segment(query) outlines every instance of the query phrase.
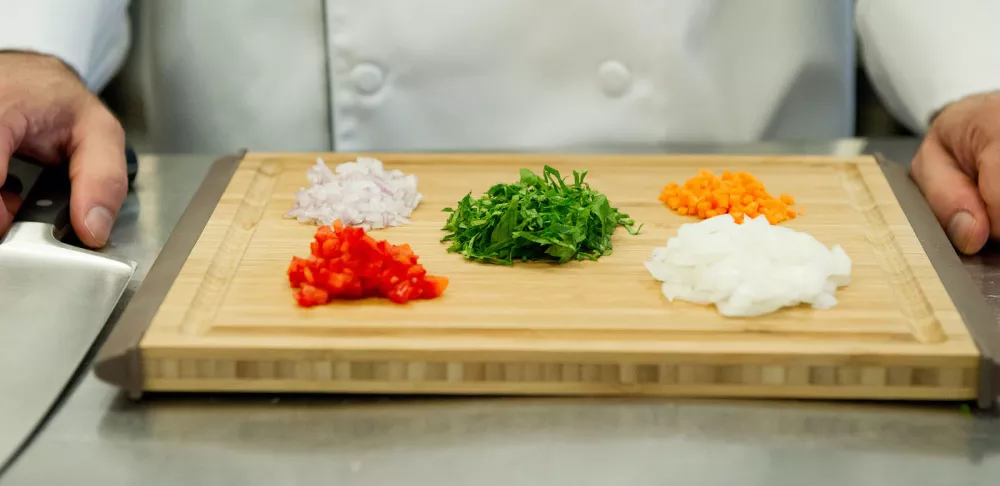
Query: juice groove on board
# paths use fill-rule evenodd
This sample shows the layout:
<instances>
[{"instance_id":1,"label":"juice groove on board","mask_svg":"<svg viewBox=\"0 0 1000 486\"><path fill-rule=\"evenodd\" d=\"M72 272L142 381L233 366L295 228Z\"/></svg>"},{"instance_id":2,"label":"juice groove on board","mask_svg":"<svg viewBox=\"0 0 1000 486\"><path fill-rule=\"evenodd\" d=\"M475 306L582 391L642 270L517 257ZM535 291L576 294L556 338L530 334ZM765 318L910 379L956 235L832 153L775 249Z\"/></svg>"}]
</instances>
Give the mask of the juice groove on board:
<instances>
[{"instance_id":1,"label":"juice groove on board","mask_svg":"<svg viewBox=\"0 0 1000 486\"><path fill-rule=\"evenodd\" d=\"M911 268L904 258L900 247L894 234L880 211L861 172L856 164L841 166L840 173L853 206L862 215L867 237L873 246L883 269L889 277L894 293L900 304L914 337L922 343L939 343L948 339Z\"/></svg>"},{"instance_id":2,"label":"juice groove on board","mask_svg":"<svg viewBox=\"0 0 1000 486\"><path fill-rule=\"evenodd\" d=\"M223 301L223 297L233 277L252 238L281 172L277 162L268 160L263 162L256 171L246 194L243 198L232 223L229 227L196 293L193 301L182 319L181 329L184 334L197 334L207 329Z\"/></svg>"}]
</instances>

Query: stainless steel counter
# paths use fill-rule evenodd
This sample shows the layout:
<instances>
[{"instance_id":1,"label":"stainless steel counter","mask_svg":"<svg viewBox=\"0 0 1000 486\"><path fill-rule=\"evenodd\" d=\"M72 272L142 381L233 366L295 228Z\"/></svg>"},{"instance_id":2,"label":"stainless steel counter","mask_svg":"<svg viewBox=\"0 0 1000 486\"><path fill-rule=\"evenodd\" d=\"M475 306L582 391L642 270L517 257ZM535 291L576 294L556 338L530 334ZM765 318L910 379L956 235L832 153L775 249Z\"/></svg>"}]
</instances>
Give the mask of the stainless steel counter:
<instances>
[{"instance_id":1,"label":"stainless steel counter","mask_svg":"<svg viewBox=\"0 0 1000 486\"><path fill-rule=\"evenodd\" d=\"M383 485L643 485L678 484L740 486L763 485L994 485L1000 476L1000 420L973 417L954 405L838 404L807 402L701 401L659 399L623 400L422 398L418 399L351 398L324 396L149 396L134 404L86 371L36 438L0 480L0 485L269 485L364 484ZM135 190L111 239L117 244L110 251L141 262L133 289L144 277L214 157L143 157ZM856 153L865 146L857 141L811 144L665 148L677 152ZM966 267L996 311L1000 309L1000 257L966 258ZM899 161L908 161L917 142L870 142L867 152L880 151Z\"/></svg>"}]
</instances>

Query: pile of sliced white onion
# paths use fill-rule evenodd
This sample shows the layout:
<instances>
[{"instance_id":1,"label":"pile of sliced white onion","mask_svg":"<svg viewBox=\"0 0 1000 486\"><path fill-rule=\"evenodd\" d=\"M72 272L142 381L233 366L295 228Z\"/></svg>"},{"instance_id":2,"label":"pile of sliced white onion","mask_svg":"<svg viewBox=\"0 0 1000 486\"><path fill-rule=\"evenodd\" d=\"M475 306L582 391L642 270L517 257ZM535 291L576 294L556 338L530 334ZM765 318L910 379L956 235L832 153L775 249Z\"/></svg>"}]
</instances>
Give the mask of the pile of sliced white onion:
<instances>
[{"instance_id":1,"label":"pile of sliced white onion","mask_svg":"<svg viewBox=\"0 0 1000 486\"><path fill-rule=\"evenodd\" d=\"M806 303L817 309L829 309L837 304L835 289L850 284L851 260L838 244L829 249L809 234L769 223L765 217L747 218L743 224L737 224L728 213L695 223L684 224L666 246L655 248L645 264L655 279L662 282L662 293L671 302L677 299L700 304L714 304L722 315L734 317L757 316L773 312L781 308Z\"/></svg>"},{"instance_id":2,"label":"pile of sliced white onion","mask_svg":"<svg viewBox=\"0 0 1000 486\"><path fill-rule=\"evenodd\" d=\"M301 222L328 226L338 219L346 226L360 227L369 230L407 224L412 213L423 197L417 190L417 178L413 175L405 175L399 170L385 171L381 161L373 158L359 157L356 161L343 163L336 167L335 172L330 170L321 158L317 158L317 162L306 174L312 186L298 190L295 196L295 202L285 217L294 218Z\"/></svg>"}]
</instances>

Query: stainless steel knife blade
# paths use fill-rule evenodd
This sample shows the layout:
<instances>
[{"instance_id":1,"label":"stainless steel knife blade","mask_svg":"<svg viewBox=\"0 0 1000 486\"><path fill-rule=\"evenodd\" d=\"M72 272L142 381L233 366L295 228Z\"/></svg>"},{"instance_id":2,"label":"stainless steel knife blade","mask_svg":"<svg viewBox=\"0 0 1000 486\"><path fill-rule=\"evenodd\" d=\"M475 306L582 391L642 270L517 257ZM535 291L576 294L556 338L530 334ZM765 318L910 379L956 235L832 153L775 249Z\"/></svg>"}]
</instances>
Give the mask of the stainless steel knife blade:
<instances>
[{"instance_id":1,"label":"stainless steel knife blade","mask_svg":"<svg viewBox=\"0 0 1000 486\"><path fill-rule=\"evenodd\" d=\"M0 241L0 465L6 464L49 412L100 333L135 271L136 263L64 243L61 238L71 231L69 220L69 181L64 164L43 170L25 199L11 229Z\"/></svg>"}]
</instances>

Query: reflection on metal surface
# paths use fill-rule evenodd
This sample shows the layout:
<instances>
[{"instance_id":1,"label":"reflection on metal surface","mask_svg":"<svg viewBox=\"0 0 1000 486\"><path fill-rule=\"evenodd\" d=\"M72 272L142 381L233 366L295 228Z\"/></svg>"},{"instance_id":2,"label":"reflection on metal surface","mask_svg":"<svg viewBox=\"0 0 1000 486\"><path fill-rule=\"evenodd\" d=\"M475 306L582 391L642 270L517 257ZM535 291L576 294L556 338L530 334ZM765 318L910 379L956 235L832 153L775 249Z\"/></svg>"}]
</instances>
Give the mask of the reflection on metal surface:
<instances>
[{"instance_id":1,"label":"reflection on metal surface","mask_svg":"<svg viewBox=\"0 0 1000 486\"><path fill-rule=\"evenodd\" d=\"M1000 423L968 416L953 408L787 402L651 400L479 399L349 399L326 396L274 397L211 397L205 395L156 397L137 404L120 397L112 402L91 400L90 421L64 424L59 436L38 448L31 471L13 470L10 484L67 484L82 477L105 482L133 478L145 485L201 484L276 484L549 485L553 484L606 485L716 484L721 485L966 484L1000 473ZM62 468L45 467L44 459L69 466ZM948 478L946 482L925 481L938 475Z\"/></svg>"},{"instance_id":2,"label":"reflection on metal surface","mask_svg":"<svg viewBox=\"0 0 1000 486\"><path fill-rule=\"evenodd\" d=\"M970 275L980 288L983 296L991 306L994 318L1000 322L1000 245L994 242L987 245L978 255L964 256L963 260Z\"/></svg>"},{"instance_id":3,"label":"reflection on metal surface","mask_svg":"<svg viewBox=\"0 0 1000 486\"><path fill-rule=\"evenodd\" d=\"M212 402L203 397L192 403L192 397L169 396L153 398L152 406L161 412L155 415L142 414L142 405L121 400L114 405L119 413L136 415L126 431L112 415L105 416L99 429L106 437L155 438L166 443L184 443L194 435L202 436L201 444L239 442L242 449L267 451L279 443L284 451L317 450L337 454L394 447L402 442L418 449L470 443L487 444L510 441L515 445L542 436L573 442L591 440L629 440L645 437L680 437L690 440L754 446L784 441L860 451L912 454L931 453L979 461L1000 451L1000 435L989 435L1000 430L1000 423L962 416L956 406L946 410L924 407L907 410L874 405L770 401L651 399L538 399L383 399L312 396L271 398L233 397ZM138 423L143 433L137 435L130 429ZM916 427L911 421L918 416L923 420ZM209 428L214 430L210 436L199 433Z\"/></svg>"},{"instance_id":4,"label":"reflection on metal surface","mask_svg":"<svg viewBox=\"0 0 1000 486\"><path fill-rule=\"evenodd\" d=\"M148 396L141 402L130 402L116 389L87 374L60 411L1 480L0 486L81 484L204 485L432 484L519 485L658 485L662 484L860 486L965 484L991 486L1000 475L1000 422L965 414L951 405L859 404L828 405L820 402L783 402L655 400L359 399L330 396ZM135 221L115 227L115 241L134 242L111 250L141 262L137 276L144 275L216 156L143 158L134 203L143 206ZM775 153L835 153L845 149L842 143L672 147L674 152ZM980 268L981 262L964 261L993 303L1000 304L1000 267Z\"/></svg>"}]
</instances>

